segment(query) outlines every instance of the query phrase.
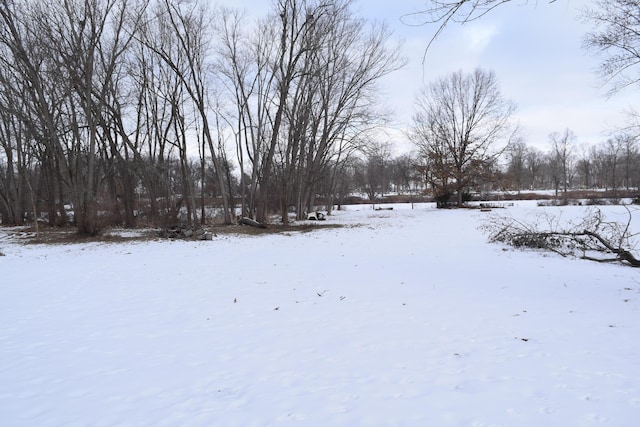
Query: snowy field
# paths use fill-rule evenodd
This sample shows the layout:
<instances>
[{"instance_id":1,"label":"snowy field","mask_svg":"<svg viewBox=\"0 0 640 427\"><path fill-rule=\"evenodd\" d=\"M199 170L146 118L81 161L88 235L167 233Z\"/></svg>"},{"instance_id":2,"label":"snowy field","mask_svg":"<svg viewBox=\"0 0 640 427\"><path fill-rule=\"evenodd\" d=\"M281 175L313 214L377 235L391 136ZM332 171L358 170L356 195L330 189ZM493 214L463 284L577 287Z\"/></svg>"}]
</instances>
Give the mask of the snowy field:
<instances>
[{"instance_id":1,"label":"snowy field","mask_svg":"<svg viewBox=\"0 0 640 427\"><path fill-rule=\"evenodd\" d=\"M190 426L194 427L339 426L637 426L640 422L640 271L627 267L563 258L556 255L512 250L489 242L477 227L491 214L521 215L544 209L570 218L583 212L585 207L537 208L529 201L491 212L475 210L436 210L430 205L396 207L393 211L373 211L368 206L335 213L326 223L346 224L343 228L253 236L218 235L213 241L153 241L122 243L80 243L64 245L23 245L0 228L0 333L0 425L7 427ZM607 207L606 211L616 216L623 208Z\"/></svg>"}]
</instances>

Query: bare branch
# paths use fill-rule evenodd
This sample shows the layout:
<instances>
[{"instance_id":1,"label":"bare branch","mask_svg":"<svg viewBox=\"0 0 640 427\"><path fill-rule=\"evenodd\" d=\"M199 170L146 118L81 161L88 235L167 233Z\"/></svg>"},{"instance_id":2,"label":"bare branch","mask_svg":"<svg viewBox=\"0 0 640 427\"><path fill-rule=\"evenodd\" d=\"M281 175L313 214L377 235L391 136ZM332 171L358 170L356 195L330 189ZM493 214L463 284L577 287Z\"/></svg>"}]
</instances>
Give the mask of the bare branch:
<instances>
[{"instance_id":1,"label":"bare branch","mask_svg":"<svg viewBox=\"0 0 640 427\"><path fill-rule=\"evenodd\" d=\"M403 15L400 20L407 25L416 26L422 26L430 24L440 24L428 43L423 56L423 63L425 62L427 54L430 48L439 36L443 33L447 26L453 23L463 24L477 20L483 17L505 3L509 3L513 0L429 0L425 9ZM548 3L553 3L557 0L548 0ZM415 20L415 24L410 22ZM529 1L524 0L525 4Z\"/></svg>"},{"instance_id":2,"label":"bare branch","mask_svg":"<svg viewBox=\"0 0 640 427\"><path fill-rule=\"evenodd\" d=\"M594 26L593 30L585 35L583 43L585 48L604 58L599 68L598 73L604 84L611 84L609 95L615 94L625 88L636 85L640 82L640 74L637 70L640 63L640 3L636 0L594 0L594 7L582 9L583 20L591 22Z\"/></svg>"},{"instance_id":3,"label":"bare branch","mask_svg":"<svg viewBox=\"0 0 640 427\"><path fill-rule=\"evenodd\" d=\"M602 212L598 209L590 210L579 224L568 224L560 228L556 220L545 227L538 222L528 223L506 217L494 217L481 228L488 233L491 242L501 242L517 248L539 249L556 253L562 256L574 256L582 259L600 262L617 262L633 267L640 267L640 260L634 250L633 238L634 234L630 232L630 225L632 217L632 211L627 207L627 222L606 221Z\"/></svg>"}]
</instances>

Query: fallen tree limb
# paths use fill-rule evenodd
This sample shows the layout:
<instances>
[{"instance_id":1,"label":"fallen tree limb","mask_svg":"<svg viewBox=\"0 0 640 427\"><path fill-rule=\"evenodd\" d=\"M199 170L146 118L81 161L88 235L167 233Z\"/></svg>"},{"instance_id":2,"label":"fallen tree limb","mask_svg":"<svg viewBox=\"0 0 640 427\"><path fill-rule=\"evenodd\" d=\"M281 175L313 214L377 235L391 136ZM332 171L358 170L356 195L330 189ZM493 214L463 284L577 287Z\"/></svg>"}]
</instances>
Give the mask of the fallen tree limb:
<instances>
[{"instance_id":1,"label":"fallen tree limb","mask_svg":"<svg viewBox=\"0 0 640 427\"><path fill-rule=\"evenodd\" d=\"M630 231L631 211L627 208L628 217L626 222L606 221L600 209L590 210L585 218L577 225L569 224L560 229L557 220L546 218L547 226L552 228L545 231L539 222L531 224L505 217L494 217L489 224L482 227L489 233L490 241L504 243L517 248L525 248L545 250L553 252L563 256L572 256L587 260L605 263L618 262L622 264L636 268L640 268L640 260L635 250L633 240L634 234Z\"/></svg>"},{"instance_id":2,"label":"fallen tree limb","mask_svg":"<svg viewBox=\"0 0 640 427\"><path fill-rule=\"evenodd\" d=\"M613 254L617 255L617 260L628 263L631 267L640 267L640 260L634 256L632 252L629 250L624 249L620 247L615 247L608 241L598 234L584 229L583 234L585 235L594 238L608 250Z\"/></svg>"},{"instance_id":3,"label":"fallen tree limb","mask_svg":"<svg viewBox=\"0 0 640 427\"><path fill-rule=\"evenodd\" d=\"M247 217L243 217L238 219L238 224L243 225L248 225L253 227L262 228L267 228L265 224L259 222Z\"/></svg>"}]
</instances>

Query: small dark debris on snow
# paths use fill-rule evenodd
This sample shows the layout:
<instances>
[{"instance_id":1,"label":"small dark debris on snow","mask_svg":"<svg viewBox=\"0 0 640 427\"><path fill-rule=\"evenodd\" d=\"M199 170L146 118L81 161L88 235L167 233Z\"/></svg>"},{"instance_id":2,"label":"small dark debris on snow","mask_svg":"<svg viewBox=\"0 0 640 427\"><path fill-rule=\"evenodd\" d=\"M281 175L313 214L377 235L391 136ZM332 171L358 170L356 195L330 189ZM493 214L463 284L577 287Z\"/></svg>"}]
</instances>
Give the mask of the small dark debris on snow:
<instances>
[{"instance_id":1,"label":"small dark debris on snow","mask_svg":"<svg viewBox=\"0 0 640 427\"><path fill-rule=\"evenodd\" d=\"M239 225L246 225L258 228L267 228L267 225L259 222L251 218L245 217L241 217L237 220Z\"/></svg>"},{"instance_id":2,"label":"small dark debris on snow","mask_svg":"<svg viewBox=\"0 0 640 427\"><path fill-rule=\"evenodd\" d=\"M195 229L184 224L175 224L166 227L159 232L159 236L162 238L175 239L190 239L194 238L198 240L212 240L214 235L212 233L202 229Z\"/></svg>"}]
</instances>

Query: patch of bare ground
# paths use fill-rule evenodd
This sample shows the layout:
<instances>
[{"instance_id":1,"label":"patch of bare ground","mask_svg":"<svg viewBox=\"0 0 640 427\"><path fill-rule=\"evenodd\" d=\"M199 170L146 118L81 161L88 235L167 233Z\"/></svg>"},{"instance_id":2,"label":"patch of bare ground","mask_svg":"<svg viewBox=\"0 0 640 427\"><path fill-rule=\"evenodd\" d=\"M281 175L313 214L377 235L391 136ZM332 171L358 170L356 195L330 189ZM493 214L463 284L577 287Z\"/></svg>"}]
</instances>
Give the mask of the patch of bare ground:
<instances>
[{"instance_id":1,"label":"patch of bare ground","mask_svg":"<svg viewBox=\"0 0 640 427\"><path fill-rule=\"evenodd\" d=\"M17 229L5 229L5 235L14 242L28 244L70 244L96 242L111 243L116 243L151 240L157 237L157 231L152 229L109 229L96 236L90 236L79 234L75 228L71 227L58 228L54 227L41 228L36 232L35 227L21 227Z\"/></svg>"},{"instance_id":2,"label":"patch of bare ground","mask_svg":"<svg viewBox=\"0 0 640 427\"><path fill-rule=\"evenodd\" d=\"M70 244L98 242L103 243L114 243L139 242L157 240L175 240L161 237L161 229L149 228L125 229L106 229L98 235L90 236L79 234L74 227L56 228L40 228L36 234L35 227L4 228L4 235L13 242L27 244ZM196 227L200 233L196 232L192 237L176 239L177 240L199 240L198 237L204 232L211 233L215 236L220 235L233 235L256 236L274 234L301 233L324 229L341 228L345 226L341 224L313 223L294 223L289 225L271 224L264 228L260 228L243 225L216 225L201 227Z\"/></svg>"}]
</instances>

